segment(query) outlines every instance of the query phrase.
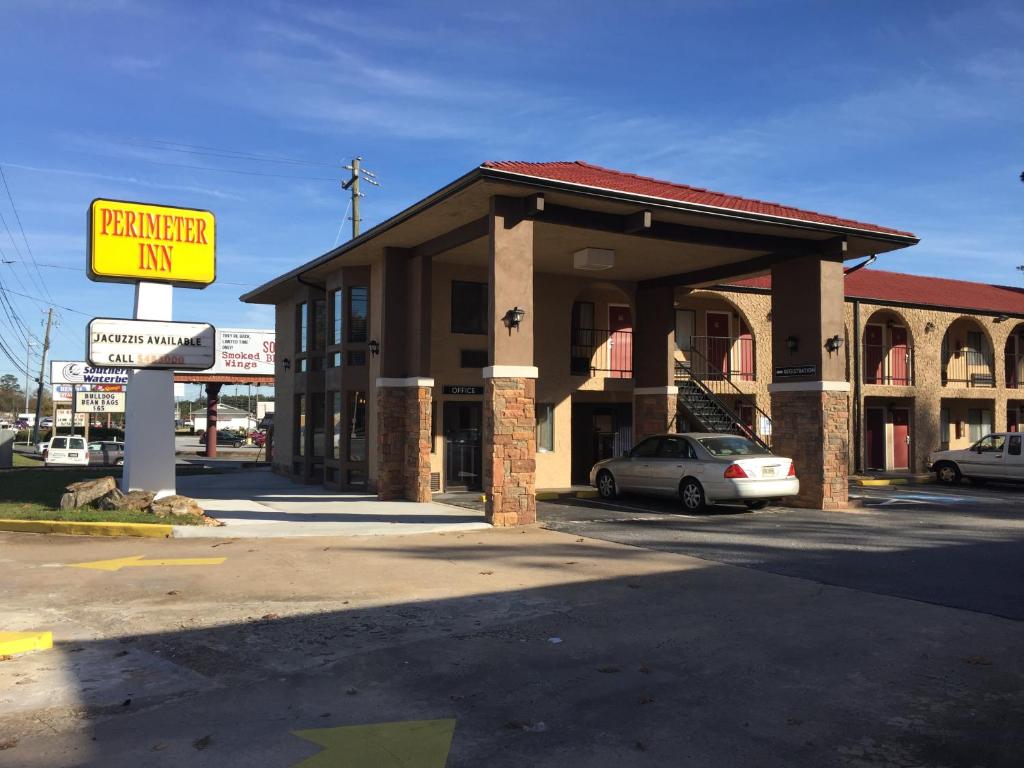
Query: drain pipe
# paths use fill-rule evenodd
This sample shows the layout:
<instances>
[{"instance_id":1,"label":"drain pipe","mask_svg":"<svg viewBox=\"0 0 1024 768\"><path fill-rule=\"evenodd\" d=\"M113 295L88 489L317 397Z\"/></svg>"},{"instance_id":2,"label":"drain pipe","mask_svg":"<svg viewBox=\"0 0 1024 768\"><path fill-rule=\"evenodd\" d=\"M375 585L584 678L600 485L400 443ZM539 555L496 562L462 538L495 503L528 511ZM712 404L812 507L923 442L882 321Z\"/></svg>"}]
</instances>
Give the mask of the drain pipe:
<instances>
[{"instance_id":1,"label":"drain pipe","mask_svg":"<svg viewBox=\"0 0 1024 768\"><path fill-rule=\"evenodd\" d=\"M862 452L862 411L861 386L862 382L861 359L861 337L860 314L860 301L855 299L853 303L853 426L854 460L854 471L859 474L863 471Z\"/></svg>"}]
</instances>

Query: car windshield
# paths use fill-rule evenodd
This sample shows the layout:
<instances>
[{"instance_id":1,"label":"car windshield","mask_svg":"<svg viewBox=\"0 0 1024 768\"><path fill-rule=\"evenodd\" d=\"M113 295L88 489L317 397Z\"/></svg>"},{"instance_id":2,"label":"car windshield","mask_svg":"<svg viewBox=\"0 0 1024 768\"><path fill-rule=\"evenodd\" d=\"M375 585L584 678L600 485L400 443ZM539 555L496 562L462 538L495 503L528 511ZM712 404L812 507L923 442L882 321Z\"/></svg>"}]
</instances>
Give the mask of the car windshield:
<instances>
[{"instance_id":1,"label":"car windshield","mask_svg":"<svg viewBox=\"0 0 1024 768\"><path fill-rule=\"evenodd\" d=\"M719 437L712 437L698 438L698 442L710 453L714 456L733 456L770 455L767 450L747 439L739 436L721 436Z\"/></svg>"}]
</instances>

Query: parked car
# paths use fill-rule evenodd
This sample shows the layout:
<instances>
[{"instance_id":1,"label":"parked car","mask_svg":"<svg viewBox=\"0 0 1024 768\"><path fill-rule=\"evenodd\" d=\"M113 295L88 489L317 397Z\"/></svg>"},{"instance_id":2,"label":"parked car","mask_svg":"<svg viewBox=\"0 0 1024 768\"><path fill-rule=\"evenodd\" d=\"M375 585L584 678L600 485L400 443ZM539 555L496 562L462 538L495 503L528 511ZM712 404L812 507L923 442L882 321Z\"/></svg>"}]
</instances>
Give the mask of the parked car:
<instances>
[{"instance_id":1,"label":"parked car","mask_svg":"<svg viewBox=\"0 0 1024 768\"><path fill-rule=\"evenodd\" d=\"M934 472L938 481L947 484L957 484L963 477L978 485L990 480L1024 481L1024 453L1023 449L1024 437L1021 433L993 433L984 437L969 448L934 452L928 458L930 470Z\"/></svg>"},{"instance_id":2,"label":"parked car","mask_svg":"<svg viewBox=\"0 0 1024 768\"><path fill-rule=\"evenodd\" d=\"M44 455L44 461L47 466L56 465L89 465L89 453L84 437L76 436L56 436L49 441L49 446Z\"/></svg>"},{"instance_id":3,"label":"parked car","mask_svg":"<svg viewBox=\"0 0 1024 768\"><path fill-rule=\"evenodd\" d=\"M34 452L41 456L45 459L48 447L50 443L50 439L37 442L34 447Z\"/></svg>"},{"instance_id":4,"label":"parked car","mask_svg":"<svg viewBox=\"0 0 1024 768\"><path fill-rule=\"evenodd\" d=\"M49 429L53 427L53 418L48 416L46 417L42 417L39 425L41 429Z\"/></svg>"},{"instance_id":5,"label":"parked car","mask_svg":"<svg viewBox=\"0 0 1024 768\"><path fill-rule=\"evenodd\" d=\"M113 441L101 441L88 444L89 458L88 464L92 465L115 466L120 466L124 464L124 456L125 448L124 443Z\"/></svg>"},{"instance_id":6,"label":"parked car","mask_svg":"<svg viewBox=\"0 0 1024 768\"><path fill-rule=\"evenodd\" d=\"M595 464L590 473L590 481L603 498L611 499L621 492L677 497L687 512L701 512L707 505L724 501L742 501L751 509L763 509L771 500L796 495L799 491L799 482L791 459L774 455L758 444L742 436L718 433L686 433L653 436L642 441L624 457L607 459Z\"/></svg>"},{"instance_id":7,"label":"parked car","mask_svg":"<svg viewBox=\"0 0 1024 768\"><path fill-rule=\"evenodd\" d=\"M221 446L221 445L230 446L237 448L244 444L244 437L237 433L224 430L218 430L216 437L216 445ZM200 444L205 445L207 440L208 433L204 432L199 438Z\"/></svg>"}]
</instances>

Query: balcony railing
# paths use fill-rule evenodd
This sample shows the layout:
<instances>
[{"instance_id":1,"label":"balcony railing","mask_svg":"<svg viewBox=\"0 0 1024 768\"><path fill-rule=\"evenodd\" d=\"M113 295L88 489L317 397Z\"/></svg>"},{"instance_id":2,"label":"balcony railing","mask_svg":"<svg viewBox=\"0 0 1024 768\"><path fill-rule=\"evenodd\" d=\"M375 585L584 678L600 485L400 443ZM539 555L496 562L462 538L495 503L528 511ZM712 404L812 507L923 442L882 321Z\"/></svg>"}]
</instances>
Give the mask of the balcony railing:
<instances>
[{"instance_id":1,"label":"balcony railing","mask_svg":"<svg viewBox=\"0 0 1024 768\"><path fill-rule=\"evenodd\" d=\"M1024 388L1024 355L1016 354L1007 351L1005 355L1005 383L1007 388L1015 389Z\"/></svg>"},{"instance_id":2,"label":"balcony railing","mask_svg":"<svg viewBox=\"0 0 1024 768\"><path fill-rule=\"evenodd\" d=\"M615 330L572 327L571 331L570 348L570 373L573 375L606 378L619 378L628 379L633 377L633 342L631 330Z\"/></svg>"},{"instance_id":3,"label":"balcony railing","mask_svg":"<svg viewBox=\"0 0 1024 768\"><path fill-rule=\"evenodd\" d=\"M863 346L863 380L865 384L897 386L912 386L914 382L914 348L906 345L892 345L870 344L865 342Z\"/></svg>"},{"instance_id":4,"label":"balcony railing","mask_svg":"<svg viewBox=\"0 0 1024 768\"><path fill-rule=\"evenodd\" d=\"M942 368L942 384L946 386L967 387L995 387L995 380L992 354L987 351L981 351L969 349L962 349L945 356Z\"/></svg>"},{"instance_id":5,"label":"balcony railing","mask_svg":"<svg viewBox=\"0 0 1024 768\"><path fill-rule=\"evenodd\" d=\"M683 365L694 377L706 382L714 380L743 381L754 381L756 377L755 360L755 343L753 337L691 336L680 351L684 359Z\"/></svg>"}]
</instances>

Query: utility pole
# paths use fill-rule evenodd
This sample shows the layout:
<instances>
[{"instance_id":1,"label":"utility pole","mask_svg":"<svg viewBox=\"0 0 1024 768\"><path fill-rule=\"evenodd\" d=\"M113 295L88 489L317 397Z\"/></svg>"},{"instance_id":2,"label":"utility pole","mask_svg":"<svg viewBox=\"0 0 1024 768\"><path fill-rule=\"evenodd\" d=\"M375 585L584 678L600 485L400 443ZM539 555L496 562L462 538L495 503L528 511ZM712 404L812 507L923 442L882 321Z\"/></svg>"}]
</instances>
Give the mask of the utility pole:
<instances>
[{"instance_id":1,"label":"utility pole","mask_svg":"<svg viewBox=\"0 0 1024 768\"><path fill-rule=\"evenodd\" d=\"M350 191L351 195L352 223L352 238L355 239L360 234L360 198L364 195L360 191L360 180L365 178L366 182L380 188L380 184L376 178L376 174L366 169L361 167L362 157L354 157L350 164L343 167L351 172L349 180L342 183L342 189Z\"/></svg>"},{"instance_id":2,"label":"utility pole","mask_svg":"<svg viewBox=\"0 0 1024 768\"><path fill-rule=\"evenodd\" d=\"M24 413L28 414L30 396L29 389L29 382L30 376L29 372L31 361L31 349L35 346L35 342L31 339L28 339L26 349L25 383L25 402Z\"/></svg>"},{"instance_id":3,"label":"utility pole","mask_svg":"<svg viewBox=\"0 0 1024 768\"><path fill-rule=\"evenodd\" d=\"M38 441L39 424L41 416L41 409L42 399L45 377L45 372L46 358L50 341L50 333L53 315L53 309L51 306L48 311L46 327L43 343L40 368L37 391L37 400L35 410L35 417L33 426L32 439L33 444ZM56 429L56 420L54 423L54 429Z\"/></svg>"}]
</instances>

